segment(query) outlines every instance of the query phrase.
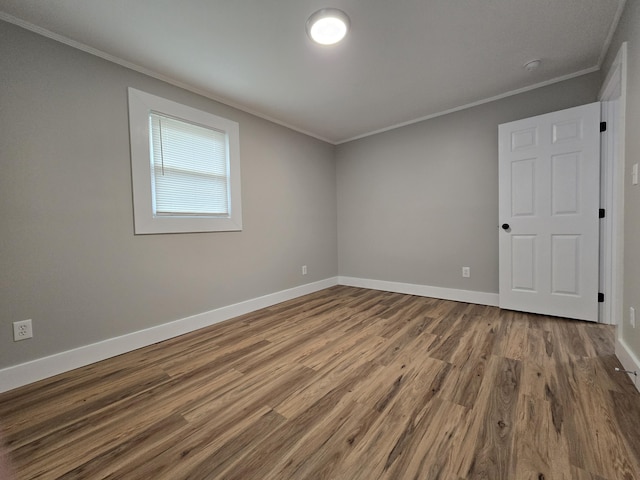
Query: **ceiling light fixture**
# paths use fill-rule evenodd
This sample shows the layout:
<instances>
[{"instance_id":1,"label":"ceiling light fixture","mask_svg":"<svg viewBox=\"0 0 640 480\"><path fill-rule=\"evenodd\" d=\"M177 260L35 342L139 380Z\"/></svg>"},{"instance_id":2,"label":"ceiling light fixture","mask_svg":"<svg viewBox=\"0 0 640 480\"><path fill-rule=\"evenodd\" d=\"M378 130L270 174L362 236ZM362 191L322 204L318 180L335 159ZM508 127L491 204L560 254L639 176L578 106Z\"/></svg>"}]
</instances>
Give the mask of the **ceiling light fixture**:
<instances>
[{"instance_id":1,"label":"ceiling light fixture","mask_svg":"<svg viewBox=\"0 0 640 480\"><path fill-rule=\"evenodd\" d=\"M525 63L523 67L528 71L530 72L535 70L540 66L541 62L541 60L537 59L535 59Z\"/></svg>"},{"instance_id":2,"label":"ceiling light fixture","mask_svg":"<svg viewBox=\"0 0 640 480\"><path fill-rule=\"evenodd\" d=\"M306 30L309 37L315 42L322 45L333 45L341 41L346 35L349 29L350 23L349 17L343 11L333 8L326 8L318 11L311 15L306 23Z\"/></svg>"}]
</instances>

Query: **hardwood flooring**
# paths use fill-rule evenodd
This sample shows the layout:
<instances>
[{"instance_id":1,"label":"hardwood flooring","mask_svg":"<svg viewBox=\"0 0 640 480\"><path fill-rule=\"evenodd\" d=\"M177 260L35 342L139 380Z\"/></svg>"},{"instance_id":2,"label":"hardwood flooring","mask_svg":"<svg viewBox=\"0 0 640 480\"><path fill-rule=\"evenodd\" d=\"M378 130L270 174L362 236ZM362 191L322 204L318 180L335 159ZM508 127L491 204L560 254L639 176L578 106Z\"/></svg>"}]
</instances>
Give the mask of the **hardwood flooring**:
<instances>
[{"instance_id":1,"label":"hardwood flooring","mask_svg":"<svg viewBox=\"0 0 640 480\"><path fill-rule=\"evenodd\" d=\"M550 479L607 480L640 478L640 396L626 374L615 373L614 331L612 327L507 311L483 306L340 286L318 292L0 395L0 421L18 479L52 478L281 480L292 479L377 480Z\"/></svg>"}]
</instances>

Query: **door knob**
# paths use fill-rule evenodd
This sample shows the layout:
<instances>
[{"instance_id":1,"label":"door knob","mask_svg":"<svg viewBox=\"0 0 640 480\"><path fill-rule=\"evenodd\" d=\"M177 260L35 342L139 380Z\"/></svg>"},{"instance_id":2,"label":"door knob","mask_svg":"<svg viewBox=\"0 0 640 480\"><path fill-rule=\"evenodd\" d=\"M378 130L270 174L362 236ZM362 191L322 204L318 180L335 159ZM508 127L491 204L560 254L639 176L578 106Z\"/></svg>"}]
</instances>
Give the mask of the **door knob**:
<instances>
[{"instance_id":1,"label":"door knob","mask_svg":"<svg viewBox=\"0 0 640 480\"><path fill-rule=\"evenodd\" d=\"M510 228L510 225L506 223L502 224L501 228L506 231L507 230Z\"/></svg>"}]
</instances>

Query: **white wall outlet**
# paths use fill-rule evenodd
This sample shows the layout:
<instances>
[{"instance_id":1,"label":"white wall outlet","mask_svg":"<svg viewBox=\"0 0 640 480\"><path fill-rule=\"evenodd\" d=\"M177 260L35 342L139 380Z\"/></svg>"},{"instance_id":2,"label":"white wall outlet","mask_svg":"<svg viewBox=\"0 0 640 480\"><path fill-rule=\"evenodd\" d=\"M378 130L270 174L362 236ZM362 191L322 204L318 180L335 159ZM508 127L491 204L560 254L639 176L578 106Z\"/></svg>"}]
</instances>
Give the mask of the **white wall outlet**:
<instances>
[{"instance_id":1,"label":"white wall outlet","mask_svg":"<svg viewBox=\"0 0 640 480\"><path fill-rule=\"evenodd\" d=\"M470 276L470 267L462 267L462 277L467 278L471 277Z\"/></svg>"},{"instance_id":2,"label":"white wall outlet","mask_svg":"<svg viewBox=\"0 0 640 480\"><path fill-rule=\"evenodd\" d=\"M302 267L302 275L307 275L307 267L308 266L304 265Z\"/></svg>"},{"instance_id":3,"label":"white wall outlet","mask_svg":"<svg viewBox=\"0 0 640 480\"><path fill-rule=\"evenodd\" d=\"M33 320L30 319L26 320L13 322L14 343L15 342L23 340L33 337L32 322Z\"/></svg>"},{"instance_id":4,"label":"white wall outlet","mask_svg":"<svg viewBox=\"0 0 640 480\"><path fill-rule=\"evenodd\" d=\"M634 307L630 307L629 310L629 318L630 324L632 328L635 328L635 309Z\"/></svg>"},{"instance_id":5,"label":"white wall outlet","mask_svg":"<svg viewBox=\"0 0 640 480\"><path fill-rule=\"evenodd\" d=\"M638 183L638 163L634 163L632 167L632 185L637 185Z\"/></svg>"}]
</instances>

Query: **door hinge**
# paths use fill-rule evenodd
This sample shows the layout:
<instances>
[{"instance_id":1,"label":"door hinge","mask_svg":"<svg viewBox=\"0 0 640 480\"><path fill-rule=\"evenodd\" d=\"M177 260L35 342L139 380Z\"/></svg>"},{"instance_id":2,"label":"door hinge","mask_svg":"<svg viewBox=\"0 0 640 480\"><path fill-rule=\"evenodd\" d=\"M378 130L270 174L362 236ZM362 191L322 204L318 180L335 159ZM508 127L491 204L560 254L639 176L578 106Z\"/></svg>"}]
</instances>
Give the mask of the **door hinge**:
<instances>
[{"instance_id":1,"label":"door hinge","mask_svg":"<svg viewBox=\"0 0 640 480\"><path fill-rule=\"evenodd\" d=\"M600 132L605 132L607 129L607 122L600 122Z\"/></svg>"},{"instance_id":2,"label":"door hinge","mask_svg":"<svg viewBox=\"0 0 640 480\"><path fill-rule=\"evenodd\" d=\"M598 293L598 302L600 303L604 302L604 293Z\"/></svg>"},{"instance_id":3,"label":"door hinge","mask_svg":"<svg viewBox=\"0 0 640 480\"><path fill-rule=\"evenodd\" d=\"M603 208L599 209L599 218L605 218L605 209L601 209Z\"/></svg>"}]
</instances>

